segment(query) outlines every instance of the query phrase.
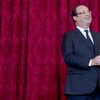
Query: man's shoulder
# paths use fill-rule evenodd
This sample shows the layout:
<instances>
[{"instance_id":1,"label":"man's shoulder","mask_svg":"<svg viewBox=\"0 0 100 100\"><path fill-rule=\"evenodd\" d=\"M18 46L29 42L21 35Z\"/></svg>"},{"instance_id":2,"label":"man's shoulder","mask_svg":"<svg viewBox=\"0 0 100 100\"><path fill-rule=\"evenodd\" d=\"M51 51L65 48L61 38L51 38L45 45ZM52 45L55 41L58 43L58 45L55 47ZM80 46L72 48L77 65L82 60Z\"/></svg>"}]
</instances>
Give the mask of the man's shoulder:
<instances>
[{"instance_id":1,"label":"man's shoulder","mask_svg":"<svg viewBox=\"0 0 100 100\"><path fill-rule=\"evenodd\" d=\"M64 35L73 35L75 32L75 30L70 30L66 32L64 32Z\"/></svg>"},{"instance_id":2,"label":"man's shoulder","mask_svg":"<svg viewBox=\"0 0 100 100\"><path fill-rule=\"evenodd\" d=\"M95 31L91 30L90 29L91 34L95 37L96 37L100 38L100 32Z\"/></svg>"},{"instance_id":3,"label":"man's shoulder","mask_svg":"<svg viewBox=\"0 0 100 100\"><path fill-rule=\"evenodd\" d=\"M95 43L96 42L100 44L100 32L96 32L92 31L93 35L92 33Z\"/></svg>"},{"instance_id":4,"label":"man's shoulder","mask_svg":"<svg viewBox=\"0 0 100 100\"><path fill-rule=\"evenodd\" d=\"M91 32L97 34L95 35L100 35L100 32L94 31L95 30L90 30Z\"/></svg>"}]
</instances>

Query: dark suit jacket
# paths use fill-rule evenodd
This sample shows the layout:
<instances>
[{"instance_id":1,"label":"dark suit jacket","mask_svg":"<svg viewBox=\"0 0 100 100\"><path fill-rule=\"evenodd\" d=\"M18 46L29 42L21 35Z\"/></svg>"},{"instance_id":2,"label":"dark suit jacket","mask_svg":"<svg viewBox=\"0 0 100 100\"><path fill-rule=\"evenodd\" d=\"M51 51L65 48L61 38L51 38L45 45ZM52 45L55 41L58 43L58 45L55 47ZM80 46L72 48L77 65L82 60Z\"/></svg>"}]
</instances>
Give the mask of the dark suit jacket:
<instances>
[{"instance_id":1,"label":"dark suit jacket","mask_svg":"<svg viewBox=\"0 0 100 100\"><path fill-rule=\"evenodd\" d=\"M91 31L92 36L94 41L94 46L95 50L93 51L89 45L86 39L78 29L77 28L73 31L70 31L64 34L62 42L62 50L64 58L65 63L68 65L68 69L66 82L65 89L65 94L73 94L77 95L82 94L87 94L93 92L94 89L96 88L97 80L100 81L100 69L96 66L92 67L88 66L90 59L94 58L95 56L100 55L100 33L93 32ZM100 82L99 83L100 85Z\"/></svg>"}]
</instances>

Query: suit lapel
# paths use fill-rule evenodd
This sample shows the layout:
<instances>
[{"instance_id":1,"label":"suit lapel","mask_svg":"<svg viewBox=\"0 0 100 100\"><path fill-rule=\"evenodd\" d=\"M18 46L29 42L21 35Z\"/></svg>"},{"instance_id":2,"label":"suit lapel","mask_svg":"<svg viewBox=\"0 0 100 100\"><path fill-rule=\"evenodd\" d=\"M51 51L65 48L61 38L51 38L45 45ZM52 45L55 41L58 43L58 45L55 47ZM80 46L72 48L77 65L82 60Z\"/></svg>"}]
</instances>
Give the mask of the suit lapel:
<instances>
[{"instance_id":1,"label":"suit lapel","mask_svg":"<svg viewBox=\"0 0 100 100\"><path fill-rule=\"evenodd\" d=\"M87 45L89 49L93 52L93 48L91 48L91 47L86 39L80 31L76 28L75 31L75 33L79 36L80 40L81 38L83 42ZM93 33L91 31L92 37L94 37ZM94 41L94 38L93 39Z\"/></svg>"}]
</instances>

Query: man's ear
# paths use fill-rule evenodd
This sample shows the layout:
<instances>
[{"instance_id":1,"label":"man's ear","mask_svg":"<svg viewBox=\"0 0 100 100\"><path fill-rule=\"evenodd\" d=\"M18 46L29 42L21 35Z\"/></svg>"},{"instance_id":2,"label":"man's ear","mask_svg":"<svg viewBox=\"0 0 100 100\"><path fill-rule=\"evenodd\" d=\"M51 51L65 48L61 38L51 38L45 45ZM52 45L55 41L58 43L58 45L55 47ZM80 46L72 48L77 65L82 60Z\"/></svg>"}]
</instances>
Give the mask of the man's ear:
<instances>
[{"instance_id":1,"label":"man's ear","mask_svg":"<svg viewBox=\"0 0 100 100\"><path fill-rule=\"evenodd\" d=\"M73 19L76 23L77 19L77 16L73 16Z\"/></svg>"}]
</instances>

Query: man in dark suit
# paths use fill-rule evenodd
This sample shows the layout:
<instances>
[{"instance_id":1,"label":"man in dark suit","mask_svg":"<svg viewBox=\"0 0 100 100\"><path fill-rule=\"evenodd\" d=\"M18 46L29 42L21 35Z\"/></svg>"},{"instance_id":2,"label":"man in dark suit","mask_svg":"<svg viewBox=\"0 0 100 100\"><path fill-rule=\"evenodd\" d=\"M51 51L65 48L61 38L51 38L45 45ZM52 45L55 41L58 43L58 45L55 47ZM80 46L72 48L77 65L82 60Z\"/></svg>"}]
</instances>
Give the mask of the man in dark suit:
<instances>
[{"instance_id":1,"label":"man in dark suit","mask_svg":"<svg viewBox=\"0 0 100 100\"><path fill-rule=\"evenodd\" d=\"M100 33L95 32L91 31L89 27L92 20L92 16L91 12L87 7L83 5L79 5L74 9L72 13L72 17L74 21L76 26L75 30L71 31L68 32L64 34L62 42L62 49L64 60L66 64L68 67L67 78L65 88L65 94L68 98L68 100L100 100L100 88L99 90L100 84Z\"/></svg>"}]
</instances>

